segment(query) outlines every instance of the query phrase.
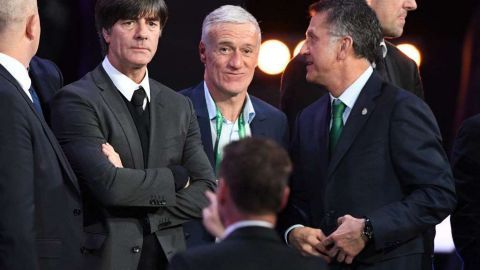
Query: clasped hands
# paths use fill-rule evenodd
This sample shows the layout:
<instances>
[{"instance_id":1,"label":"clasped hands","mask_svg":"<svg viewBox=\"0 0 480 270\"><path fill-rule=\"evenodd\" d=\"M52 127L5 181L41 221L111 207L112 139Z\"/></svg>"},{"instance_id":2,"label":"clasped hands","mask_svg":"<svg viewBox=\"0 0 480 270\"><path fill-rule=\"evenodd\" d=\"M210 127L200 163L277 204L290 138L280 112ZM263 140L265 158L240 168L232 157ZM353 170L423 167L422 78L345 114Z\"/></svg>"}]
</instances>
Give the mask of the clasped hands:
<instances>
[{"instance_id":1,"label":"clasped hands","mask_svg":"<svg viewBox=\"0 0 480 270\"><path fill-rule=\"evenodd\" d=\"M298 249L302 254L322 257L325 261L330 262L333 260L350 264L352 263L354 258L364 249L366 242L362 236L365 220L355 218L350 215L345 215L337 219L338 228L328 236L325 236L321 230L309 227L302 227L294 228L288 235L289 244Z\"/></svg>"}]
</instances>

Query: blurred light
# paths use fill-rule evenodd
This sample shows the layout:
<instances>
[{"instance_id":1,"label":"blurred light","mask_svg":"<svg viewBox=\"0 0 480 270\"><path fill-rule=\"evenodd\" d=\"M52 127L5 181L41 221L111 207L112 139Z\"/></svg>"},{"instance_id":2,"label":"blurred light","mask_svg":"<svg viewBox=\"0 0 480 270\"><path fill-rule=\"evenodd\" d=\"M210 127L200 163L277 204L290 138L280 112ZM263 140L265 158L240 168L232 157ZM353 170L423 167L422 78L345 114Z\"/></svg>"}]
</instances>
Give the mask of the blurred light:
<instances>
[{"instance_id":1,"label":"blurred light","mask_svg":"<svg viewBox=\"0 0 480 270\"><path fill-rule=\"evenodd\" d=\"M421 55L419 50L413 45L412 44L404 43L405 44L401 44L397 45L397 48L400 50L410 58L415 61L418 66L420 66L421 62Z\"/></svg>"},{"instance_id":2,"label":"blurred light","mask_svg":"<svg viewBox=\"0 0 480 270\"><path fill-rule=\"evenodd\" d=\"M305 40L303 40L299 42L295 48L293 53L293 57L294 57L298 54L299 54L302 47L305 42Z\"/></svg>"},{"instance_id":3,"label":"blurred light","mask_svg":"<svg viewBox=\"0 0 480 270\"><path fill-rule=\"evenodd\" d=\"M282 42L278 40L268 40L263 43L260 48L258 65L260 69L267 74L274 75L282 73L286 67L291 57L289 48Z\"/></svg>"}]
</instances>

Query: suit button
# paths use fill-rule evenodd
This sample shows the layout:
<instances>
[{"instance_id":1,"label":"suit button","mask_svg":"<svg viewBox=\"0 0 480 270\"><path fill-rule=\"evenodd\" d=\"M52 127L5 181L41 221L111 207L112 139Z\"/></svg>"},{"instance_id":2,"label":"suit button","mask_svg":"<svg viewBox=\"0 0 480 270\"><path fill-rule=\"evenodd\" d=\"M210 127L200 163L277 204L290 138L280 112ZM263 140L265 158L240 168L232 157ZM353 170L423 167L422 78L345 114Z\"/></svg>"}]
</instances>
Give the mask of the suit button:
<instances>
[{"instance_id":1,"label":"suit button","mask_svg":"<svg viewBox=\"0 0 480 270\"><path fill-rule=\"evenodd\" d=\"M157 200L153 199L152 199L148 202L152 205L157 205Z\"/></svg>"},{"instance_id":2,"label":"suit button","mask_svg":"<svg viewBox=\"0 0 480 270\"><path fill-rule=\"evenodd\" d=\"M139 253L141 249L139 248L141 247L136 246L132 248L132 252L135 253Z\"/></svg>"},{"instance_id":3,"label":"suit button","mask_svg":"<svg viewBox=\"0 0 480 270\"><path fill-rule=\"evenodd\" d=\"M82 215L81 214L81 210L79 209L74 209L73 211L73 215L76 216Z\"/></svg>"}]
</instances>

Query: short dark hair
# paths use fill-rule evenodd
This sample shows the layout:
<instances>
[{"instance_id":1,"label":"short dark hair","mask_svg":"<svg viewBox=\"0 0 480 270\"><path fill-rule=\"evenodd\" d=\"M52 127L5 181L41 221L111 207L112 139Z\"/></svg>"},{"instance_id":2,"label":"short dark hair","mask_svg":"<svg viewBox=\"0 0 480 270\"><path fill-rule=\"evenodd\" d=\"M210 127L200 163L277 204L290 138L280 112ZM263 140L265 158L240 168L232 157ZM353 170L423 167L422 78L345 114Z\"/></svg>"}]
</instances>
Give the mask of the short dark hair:
<instances>
[{"instance_id":1,"label":"short dark hair","mask_svg":"<svg viewBox=\"0 0 480 270\"><path fill-rule=\"evenodd\" d=\"M381 27L374 11L368 5L365 0L321 0L312 4L309 9L311 16L313 16L317 13L326 12L327 16L327 23L332 27L333 35L344 36L349 36L352 38L354 51L357 56L363 57L372 62L378 59L380 50L379 46L383 37Z\"/></svg>"},{"instance_id":2,"label":"short dark hair","mask_svg":"<svg viewBox=\"0 0 480 270\"><path fill-rule=\"evenodd\" d=\"M281 210L283 194L288 182L288 178L292 170L292 165L290 160L286 151L272 140L260 138L248 138L232 142L224 148L224 156L220 168L219 174L229 189L232 199L238 210L246 214L268 214L277 213Z\"/></svg>"},{"instance_id":3,"label":"short dark hair","mask_svg":"<svg viewBox=\"0 0 480 270\"><path fill-rule=\"evenodd\" d=\"M105 29L109 31L114 24L119 20L128 19L136 19L141 17L148 16L151 18L159 20L161 29L165 26L168 16L168 12L166 4L163 0L97 0L95 7L95 18L96 26L103 52L107 53L108 47L103 37L102 30Z\"/></svg>"}]
</instances>

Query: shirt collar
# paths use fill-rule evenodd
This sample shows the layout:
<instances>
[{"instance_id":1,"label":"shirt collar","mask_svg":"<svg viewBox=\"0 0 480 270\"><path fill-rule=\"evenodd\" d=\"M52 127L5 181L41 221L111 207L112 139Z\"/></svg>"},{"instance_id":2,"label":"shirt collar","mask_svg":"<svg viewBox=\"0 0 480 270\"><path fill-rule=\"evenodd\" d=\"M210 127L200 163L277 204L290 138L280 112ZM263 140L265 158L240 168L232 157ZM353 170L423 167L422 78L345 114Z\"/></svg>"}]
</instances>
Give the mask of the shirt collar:
<instances>
[{"instance_id":1,"label":"shirt collar","mask_svg":"<svg viewBox=\"0 0 480 270\"><path fill-rule=\"evenodd\" d=\"M115 86L128 101L131 101L134 91L141 86L143 87L146 93L147 98L150 102L150 89L149 82L148 69L147 68L145 76L142 81L138 84L122 73L115 68L109 61L107 56L103 59L102 65L103 67Z\"/></svg>"},{"instance_id":2,"label":"shirt collar","mask_svg":"<svg viewBox=\"0 0 480 270\"><path fill-rule=\"evenodd\" d=\"M272 223L260 220L243 220L245 221L241 221L234 223L227 227L224 233L223 239L227 237L229 235L234 231L240 228L247 227L256 226L260 227L273 228L273 224Z\"/></svg>"},{"instance_id":3,"label":"shirt collar","mask_svg":"<svg viewBox=\"0 0 480 270\"><path fill-rule=\"evenodd\" d=\"M361 91L370 77L373 72L373 69L370 65L338 98L339 99L349 108L352 109ZM336 98L334 97L330 94L330 101L333 102Z\"/></svg>"},{"instance_id":4,"label":"shirt collar","mask_svg":"<svg viewBox=\"0 0 480 270\"><path fill-rule=\"evenodd\" d=\"M216 106L214 101L210 94L208 87L205 81L204 82L204 92L208 113L210 121L216 118ZM249 96L247 92L246 99L244 109L243 108L243 113L246 123L250 124L253 120L255 116L255 111L253 105Z\"/></svg>"},{"instance_id":5,"label":"shirt collar","mask_svg":"<svg viewBox=\"0 0 480 270\"><path fill-rule=\"evenodd\" d=\"M380 41L380 45L382 52L382 57L385 58L388 52L388 49L386 43L384 39L382 39L381 43Z\"/></svg>"},{"instance_id":6,"label":"shirt collar","mask_svg":"<svg viewBox=\"0 0 480 270\"><path fill-rule=\"evenodd\" d=\"M28 92L31 86L31 80L28 74L28 71L26 67L16 59L8 55L1 53L0 54L0 63L15 79L19 84L24 91L28 93L27 94L29 97L30 95Z\"/></svg>"}]
</instances>

